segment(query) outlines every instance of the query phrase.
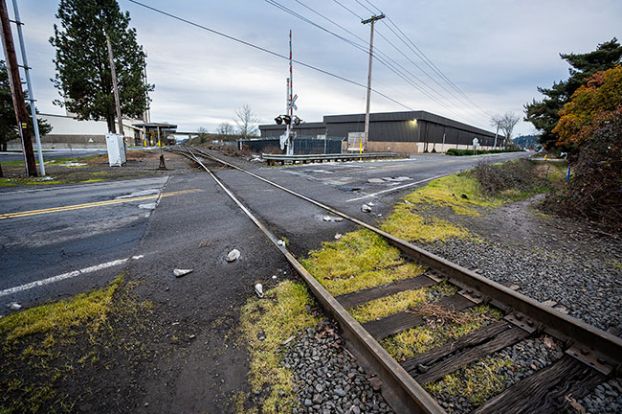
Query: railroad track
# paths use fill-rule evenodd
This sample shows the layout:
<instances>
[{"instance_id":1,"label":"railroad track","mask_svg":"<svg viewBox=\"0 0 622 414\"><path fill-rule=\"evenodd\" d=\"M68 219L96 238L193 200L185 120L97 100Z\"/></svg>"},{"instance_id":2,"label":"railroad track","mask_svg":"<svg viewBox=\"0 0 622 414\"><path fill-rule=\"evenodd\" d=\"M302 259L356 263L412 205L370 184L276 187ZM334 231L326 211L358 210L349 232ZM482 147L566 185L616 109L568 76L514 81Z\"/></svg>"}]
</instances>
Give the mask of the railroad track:
<instances>
[{"instance_id":1,"label":"railroad track","mask_svg":"<svg viewBox=\"0 0 622 414\"><path fill-rule=\"evenodd\" d=\"M443 406L423 387L471 364L530 338L547 335L555 339L563 349L563 355L547 366L520 380L478 406L473 413L557 413L565 410L573 399L578 400L589 394L597 385L620 373L622 366L622 339L578 320L403 240L397 238L373 226L336 209L294 191L238 166L195 148L182 147L174 150L200 165L273 243L306 283L326 312L339 323L348 346L362 363L372 370L383 382L383 394L396 412L413 413L445 413ZM240 171L375 233L400 250L404 257L426 267L424 274L385 285L334 297L313 277L266 226L201 160L208 160ZM426 321L425 316L414 311L406 311L361 324L351 314L352 309L363 304L401 292L428 287L440 286L450 284L454 290L434 303L441 311L456 315L483 304L502 312L500 318L462 336L399 363L380 345L380 340L422 325Z\"/></svg>"}]
</instances>

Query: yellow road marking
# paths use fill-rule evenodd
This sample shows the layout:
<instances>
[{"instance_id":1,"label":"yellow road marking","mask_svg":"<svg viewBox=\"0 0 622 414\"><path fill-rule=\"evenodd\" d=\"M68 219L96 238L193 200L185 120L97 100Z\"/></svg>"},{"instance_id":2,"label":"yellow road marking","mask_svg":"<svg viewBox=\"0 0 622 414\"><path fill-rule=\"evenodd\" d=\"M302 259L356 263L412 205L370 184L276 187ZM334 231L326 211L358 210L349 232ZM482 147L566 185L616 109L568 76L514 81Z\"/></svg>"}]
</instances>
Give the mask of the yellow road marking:
<instances>
[{"instance_id":1,"label":"yellow road marking","mask_svg":"<svg viewBox=\"0 0 622 414\"><path fill-rule=\"evenodd\" d=\"M0 213L0 220L23 217L54 213L104 206L113 205L131 202L157 199L158 197L162 197L162 198L203 191L199 189L190 189L174 192L148 195L128 198L121 198L110 200L72 205L35 210L26 211L11 213Z\"/></svg>"}]
</instances>

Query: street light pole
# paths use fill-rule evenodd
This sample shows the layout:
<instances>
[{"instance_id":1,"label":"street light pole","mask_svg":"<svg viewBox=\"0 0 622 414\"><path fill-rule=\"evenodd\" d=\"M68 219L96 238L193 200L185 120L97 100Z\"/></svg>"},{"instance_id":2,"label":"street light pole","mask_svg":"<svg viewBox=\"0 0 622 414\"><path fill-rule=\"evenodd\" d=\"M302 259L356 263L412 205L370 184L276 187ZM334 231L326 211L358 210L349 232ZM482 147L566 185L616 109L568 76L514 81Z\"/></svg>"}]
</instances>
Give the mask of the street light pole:
<instances>
[{"instance_id":1,"label":"street light pole","mask_svg":"<svg viewBox=\"0 0 622 414\"><path fill-rule=\"evenodd\" d=\"M26 171L27 175L37 177L36 165L28 121L29 117L25 102L18 66L15 49L6 2L5 0L0 0L0 21L2 28L2 41L6 59L6 63L14 110L16 116L17 126L22 143L24 154Z\"/></svg>"},{"instance_id":2,"label":"street light pole","mask_svg":"<svg viewBox=\"0 0 622 414\"><path fill-rule=\"evenodd\" d=\"M34 134L35 136L35 141L37 148L37 153L39 166L39 170L41 177L46 175L44 162L39 128L36 111L34 93L30 76L30 69L25 48L25 44L21 27L23 24L20 18L17 0L13 0L13 4L15 19L22 58L22 61L25 74L28 93L28 99L30 102L30 109Z\"/></svg>"},{"instance_id":3,"label":"street light pole","mask_svg":"<svg viewBox=\"0 0 622 414\"><path fill-rule=\"evenodd\" d=\"M364 145L361 146L365 148L367 144L369 136L370 110L371 85L372 77L373 44L374 36L374 30L375 22L384 18L386 16L382 13L379 15L373 15L368 19L360 21L362 24L366 24L371 23L370 28L369 62L368 63L368 78L367 89L366 104L365 127L363 141L364 139Z\"/></svg>"}]
</instances>

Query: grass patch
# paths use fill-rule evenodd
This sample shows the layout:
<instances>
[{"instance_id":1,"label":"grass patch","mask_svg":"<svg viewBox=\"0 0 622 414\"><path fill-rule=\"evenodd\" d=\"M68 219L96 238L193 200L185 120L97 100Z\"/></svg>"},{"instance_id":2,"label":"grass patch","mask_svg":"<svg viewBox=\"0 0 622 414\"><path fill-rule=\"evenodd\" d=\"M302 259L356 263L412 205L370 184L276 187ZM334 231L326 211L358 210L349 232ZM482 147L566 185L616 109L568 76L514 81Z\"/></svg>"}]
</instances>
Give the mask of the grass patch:
<instances>
[{"instance_id":1,"label":"grass patch","mask_svg":"<svg viewBox=\"0 0 622 414\"><path fill-rule=\"evenodd\" d=\"M2 351L0 362L0 389L4 390L0 397L0 414L48 412L70 412L75 410L74 401L69 395L67 386L77 381L87 383L91 381L92 376L81 371L85 367L99 367L90 369L107 369L114 355L136 352L142 344L134 338L120 338L112 334L111 316L130 315L132 328L138 329L152 305L147 302L138 302L119 292L124 283L123 276L118 276L106 287L77 295L71 298L41 305L13 313L0 319L0 344ZM104 364L99 360L103 353Z\"/></svg>"},{"instance_id":2,"label":"grass patch","mask_svg":"<svg viewBox=\"0 0 622 414\"><path fill-rule=\"evenodd\" d=\"M615 270L622 271L622 261L614 260L612 260L611 263L612 266Z\"/></svg>"},{"instance_id":3,"label":"grass patch","mask_svg":"<svg viewBox=\"0 0 622 414\"><path fill-rule=\"evenodd\" d=\"M38 334L44 334L48 335L41 345L46 346L46 342L54 341L54 334L64 335L72 328L87 322L90 330L96 331L107 317L107 313L114 294L123 281L123 278L119 276L106 288L80 294L70 299L45 304L14 313L0 319L0 334L8 344L28 336Z\"/></svg>"},{"instance_id":4,"label":"grass patch","mask_svg":"<svg viewBox=\"0 0 622 414\"><path fill-rule=\"evenodd\" d=\"M381 318L409 309L427 301L428 295L425 289L412 290L402 291L392 295L373 300L352 309L350 313L356 320L362 323Z\"/></svg>"},{"instance_id":5,"label":"grass patch","mask_svg":"<svg viewBox=\"0 0 622 414\"><path fill-rule=\"evenodd\" d=\"M502 314L499 310L484 305L475 307L462 312L450 312L440 309L437 305L432 304L419 307L414 311L426 317L426 324L406 330L382 340L381 344L389 354L399 361L403 361L459 338L501 318Z\"/></svg>"},{"instance_id":6,"label":"grass patch","mask_svg":"<svg viewBox=\"0 0 622 414\"><path fill-rule=\"evenodd\" d=\"M285 281L266 292L264 299L250 299L242 309L241 314L241 326L243 335L248 344L251 359L249 378L252 391L258 393L266 391L261 407L261 413L273 413L292 412L293 408L298 406L298 398L293 389L293 373L288 369L282 366L282 356L281 347L283 342L301 330L315 325L319 320L307 311L307 306L314 304L304 285L290 281ZM239 395L235 400L238 407L242 406Z\"/></svg>"},{"instance_id":7,"label":"grass patch","mask_svg":"<svg viewBox=\"0 0 622 414\"><path fill-rule=\"evenodd\" d=\"M435 300L443 296L447 296L455 294L457 289L445 282L442 282L432 287L419 289L402 291L395 294L376 299L353 308L350 312L353 317L361 323L383 318L399 312L415 309L421 305Z\"/></svg>"},{"instance_id":8,"label":"grass patch","mask_svg":"<svg viewBox=\"0 0 622 414\"><path fill-rule=\"evenodd\" d=\"M29 178L0 178L0 185L5 187L21 185L47 185L62 184L66 182L62 181L53 179L49 180L42 179L41 177L31 177Z\"/></svg>"},{"instance_id":9,"label":"grass patch","mask_svg":"<svg viewBox=\"0 0 622 414\"><path fill-rule=\"evenodd\" d=\"M381 229L399 238L410 241L427 243L437 241L445 241L450 238L467 238L470 234L468 230L463 227L457 226L439 218L433 217L429 218L413 212L412 204L404 203L398 203L387 219L381 224Z\"/></svg>"},{"instance_id":10,"label":"grass patch","mask_svg":"<svg viewBox=\"0 0 622 414\"><path fill-rule=\"evenodd\" d=\"M465 397L473 406L479 406L487 400L502 391L505 387L506 376L502 372L504 368L508 368L512 366L512 361L506 357L487 357L455 373L449 374L438 381L424 387L433 394L444 394L452 397L461 396Z\"/></svg>"},{"instance_id":11,"label":"grass patch","mask_svg":"<svg viewBox=\"0 0 622 414\"><path fill-rule=\"evenodd\" d=\"M96 183L106 181L102 178L93 178L89 179L86 180L80 182L82 183Z\"/></svg>"},{"instance_id":12,"label":"grass patch","mask_svg":"<svg viewBox=\"0 0 622 414\"><path fill-rule=\"evenodd\" d=\"M344 235L340 240L323 243L322 248L311 252L302 262L306 269L332 294L336 296L390 283L394 281L418 276L424 272L424 267L413 263L408 263L402 258L398 249L390 246L383 238L368 230L358 230Z\"/></svg>"},{"instance_id":13,"label":"grass patch","mask_svg":"<svg viewBox=\"0 0 622 414\"><path fill-rule=\"evenodd\" d=\"M441 207L450 207L455 214L474 216L478 216L477 207L498 207L502 205L504 201L499 199L483 196L479 182L473 176L467 173L459 173L461 174L446 176L433 180L427 185L406 196L405 200L414 204L426 204Z\"/></svg>"}]
</instances>

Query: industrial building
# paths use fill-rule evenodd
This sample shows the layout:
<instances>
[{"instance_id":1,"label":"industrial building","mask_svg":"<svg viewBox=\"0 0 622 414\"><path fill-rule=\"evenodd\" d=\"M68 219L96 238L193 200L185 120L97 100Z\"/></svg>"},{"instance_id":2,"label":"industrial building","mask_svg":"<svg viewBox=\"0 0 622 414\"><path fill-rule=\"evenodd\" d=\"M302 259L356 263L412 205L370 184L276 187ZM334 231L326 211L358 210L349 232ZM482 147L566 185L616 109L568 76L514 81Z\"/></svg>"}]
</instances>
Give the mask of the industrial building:
<instances>
[{"instance_id":1,"label":"industrial building","mask_svg":"<svg viewBox=\"0 0 622 414\"><path fill-rule=\"evenodd\" d=\"M444 152L450 148L471 148L475 137L482 148L495 146L500 147L504 145L504 138L491 132L424 111L405 111L401 112L370 113L370 122L369 139L365 147L365 151L391 151L400 153L411 154L426 152ZM364 129L365 114L351 114L349 115L332 115L324 116L323 122L315 122L303 123L294 127L296 138L324 138L341 139L343 143L343 150L359 150ZM273 139L283 134L286 128L282 125L269 124L259 126L262 138L268 138Z\"/></svg>"}]
</instances>

